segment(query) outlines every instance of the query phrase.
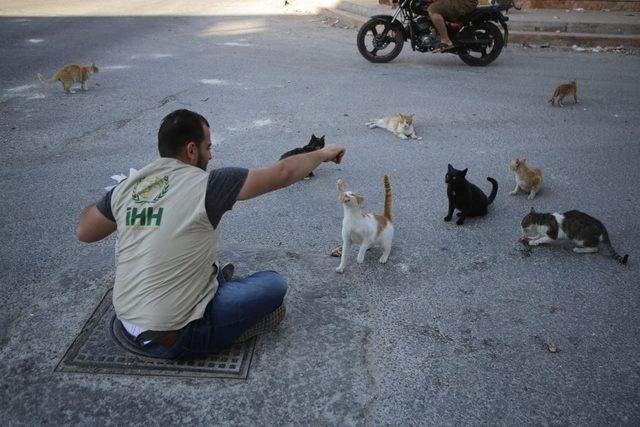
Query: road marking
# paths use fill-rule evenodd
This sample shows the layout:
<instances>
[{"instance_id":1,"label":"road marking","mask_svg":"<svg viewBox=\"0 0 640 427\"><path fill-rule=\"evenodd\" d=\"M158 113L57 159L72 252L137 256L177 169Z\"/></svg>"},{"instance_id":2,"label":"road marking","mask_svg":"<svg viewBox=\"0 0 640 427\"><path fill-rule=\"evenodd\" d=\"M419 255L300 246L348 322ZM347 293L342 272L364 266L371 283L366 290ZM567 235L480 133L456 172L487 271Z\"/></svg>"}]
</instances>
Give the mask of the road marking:
<instances>
[{"instance_id":1,"label":"road marking","mask_svg":"<svg viewBox=\"0 0 640 427\"><path fill-rule=\"evenodd\" d=\"M159 53L154 53L152 54L141 54L133 55L132 54L131 59L142 59L146 58L159 59L171 57L175 56L171 54Z\"/></svg>"},{"instance_id":2,"label":"road marking","mask_svg":"<svg viewBox=\"0 0 640 427\"><path fill-rule=\"evenodd\" d=\"M23 85L11 88L5 89L6 91L11 92L23 92L23 91L37 87L37 85L35 84L26 84L28 85Z\"/></svg>"},{"instance_id":3,"label":"road marking","mask_svg":"<svg viewBox=\"0 0 640 427\"><path fill-rule=\"evenodd\" d=\"M101 66L99 67L101 71L106 70L128 69L133 67L129 65L112 65L110 66Z\"/></svg>"},{"instance_id":4,"label":"road marking","mask_svg":"<svg viewBox=\"0 0 640 427\"><path fill-rule=\"evenodd\" d=\"M254 45L250 43L234 42L227 42L225 43L218 43L217 46L224 46L243 47L250 47Z\"/></svg>"},{"instance_id":5,"label":"road marking","mask_svg":"<svg viewBox=\"0 0 640 427\"><path fill-rule=\"evenodd\" d=\"M202 82L200 83L211 85L228 85L231 83L229 82L224 80L218 79L203 79L199 81Z\"/></svg>"},{"instance_id":6,"label":"road marking","mask_svg":"<svg viewBox=\"0 0 640 427\"><path fill-rule=\"evenodd\" d=\"M268 119L261 119L253 121L254 126L259 127L267 126L273 123L271 119L267 118Z\"/></svg>"}]
</instances>

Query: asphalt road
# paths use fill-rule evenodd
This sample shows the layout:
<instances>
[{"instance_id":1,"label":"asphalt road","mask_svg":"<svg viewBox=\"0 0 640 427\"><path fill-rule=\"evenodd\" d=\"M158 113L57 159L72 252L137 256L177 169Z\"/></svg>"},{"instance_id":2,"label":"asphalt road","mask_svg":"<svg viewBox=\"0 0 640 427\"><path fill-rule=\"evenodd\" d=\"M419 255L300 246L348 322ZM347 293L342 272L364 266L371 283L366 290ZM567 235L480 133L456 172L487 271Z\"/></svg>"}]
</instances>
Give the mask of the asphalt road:
<instances>
[{"instance_id":1,"label":"asphalt road","mask_svg":"<svg viewBox=\"0 0 640 427\"><path fill-rule=\"evenodd\" d=\"M0 149L2 160L0 310L0 415L6 424L114 423L458 425L462 424L633 425L640 423L640 233L639 56L508 48L490 68L470 68L454 56L417 54L407 48L394 63L373 66L357 54L354 29L332 28L313 16L255 14L248 8L214 16L168 16L0 17ZM348 147L342 165L321 165L315 178L249 202L240 202L223 219L223 251L243 274L266 268L281 270L289 282L288 315L280 329L261 338L246 382L56 373L52 371L114 279L113 238L94 245L79 244L73 233L80 210L100 198L112 175L143 166L156 158L156 133L162 116L177 108L193 109L210 119L215 147L211 167L269 165L287 150L307 142L312 133ZM371 250L362 266L352 262L343 276L333 272L339 261L326 255L339 242L342 213L335 189L336 180L343 177L347 188L365 195L370 210L382 211L382 174L390 174L396 235L388 265L377 265L378 250ZM631 254L624 268L603 254L577 255L565 243L523 252L517 242L520 220L532 204L539 211L584 210L603 221L618 252ZM444 180L447 163L469 170L469 178L488 192L487 175L499 181L499 193L486 218L468 220L462 228L443 221L447 208ZM83 93L64 95L59 85L44 86L35 79L38 71L50 77L64 63L94 61L101 69ZM515 183L507 162L523 154L544 171L545 185L535 201L508 195ZM379 129L368 130L366 120L398 112L415 114L416 131L423 141L402 141ZM582 103L554 109L545 103L556 85L577 77ZM546 344L555 344L560 351L550 354Z\"/></svg>"}]
</instances>

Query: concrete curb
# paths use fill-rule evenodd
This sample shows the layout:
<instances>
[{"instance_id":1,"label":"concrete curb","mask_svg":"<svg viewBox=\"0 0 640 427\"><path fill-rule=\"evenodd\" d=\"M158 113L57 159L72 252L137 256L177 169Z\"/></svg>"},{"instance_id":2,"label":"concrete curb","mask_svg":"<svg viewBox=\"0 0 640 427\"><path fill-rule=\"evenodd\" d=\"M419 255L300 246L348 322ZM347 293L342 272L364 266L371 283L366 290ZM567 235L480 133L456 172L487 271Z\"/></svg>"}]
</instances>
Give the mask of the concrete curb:
<instances>
[{"instance_id":1,"label":"concrete curb","mask_svg":"<svg viewBox=\"0 0 640 427\"><path fill-rule=\"evenodd\" d=\"M626 47L640 47L640 36L615 35L586 33L561 33L514 31L510 31L509 36L509 42L518 44L525 43L534 43L547 42L553 46L571 46L576 45L581 46L594 47L598 46L605 47L619 46L622 45Z\"/></svg>"}]
</instances>

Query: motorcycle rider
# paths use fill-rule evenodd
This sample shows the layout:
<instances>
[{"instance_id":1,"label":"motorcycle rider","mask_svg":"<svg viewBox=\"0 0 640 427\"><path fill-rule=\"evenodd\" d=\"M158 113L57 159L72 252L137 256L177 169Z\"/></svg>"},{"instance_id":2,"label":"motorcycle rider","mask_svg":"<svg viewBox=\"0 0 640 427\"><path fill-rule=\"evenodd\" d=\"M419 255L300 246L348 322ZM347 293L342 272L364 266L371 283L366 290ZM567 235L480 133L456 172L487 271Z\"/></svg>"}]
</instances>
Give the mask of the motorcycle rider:
<instances>
[{"instance_id":1,"label":"motorcycle rider","mask_svg":"<svg viewBox=\"0 0 640 427\"><path fill-rule=\"evenodd\" d=\"M445 18L450 21L459 21L476 9L479 0L437 0L428 6L427 11L431 20L437 31L441 41L435 47L436 51L444 52L454 47L453 43L449 37L445 23Z\"/></svg>"}]
</instances>

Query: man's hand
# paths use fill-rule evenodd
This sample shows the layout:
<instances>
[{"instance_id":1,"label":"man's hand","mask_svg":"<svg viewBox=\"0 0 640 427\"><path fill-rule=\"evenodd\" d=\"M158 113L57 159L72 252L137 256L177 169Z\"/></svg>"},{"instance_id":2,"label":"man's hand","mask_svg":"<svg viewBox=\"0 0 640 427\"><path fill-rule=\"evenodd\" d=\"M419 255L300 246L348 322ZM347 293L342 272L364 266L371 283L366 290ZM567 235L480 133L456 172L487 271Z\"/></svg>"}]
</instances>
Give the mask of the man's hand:
<instances>
[{"instance_id":1,"label":"man's hand","mask_svg":"<svg viewBox=\"0 0 640 427\"><path fill-rule=\"evenodd\" d=\"M337 164L339 164L341 161L346 149L343 145L329 144L319 151L325 153L325 158L322 162L329 162L331 161Z\"/></svg>"},{"instance_id":2,"label":"man's hand","mask_svg":"<svg viewBox=\"0 0 640 427\"><path fill-rule=\"evenodd\" d=\"M345 152L345 147L341 145L331 144L319 150L308 153L293 156L280 160L272 166L267 168L251 169L239 194L237 200L247 200L258 196L290 185L302 179L317 167L321 162L329 162L340 163Z\"/></svg>"}]
</instances>

